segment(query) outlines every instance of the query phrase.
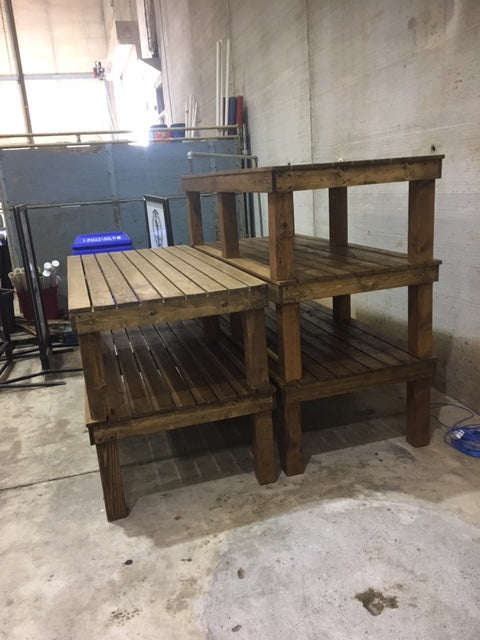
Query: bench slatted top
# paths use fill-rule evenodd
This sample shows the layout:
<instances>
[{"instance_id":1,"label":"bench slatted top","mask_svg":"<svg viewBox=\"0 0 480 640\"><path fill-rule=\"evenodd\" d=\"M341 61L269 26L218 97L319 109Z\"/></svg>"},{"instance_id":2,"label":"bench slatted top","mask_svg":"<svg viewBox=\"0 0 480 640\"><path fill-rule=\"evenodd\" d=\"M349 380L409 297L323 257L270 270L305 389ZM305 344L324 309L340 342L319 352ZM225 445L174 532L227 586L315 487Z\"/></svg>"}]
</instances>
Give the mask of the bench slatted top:
<instances>
[{"instance_id":1,"label":"bench slatted top","mask_svg":"<svg viewBox=\"0 0 480 640\"><path fill-rule=\"evenodd\" d=\"M68 257L68 298L69 314L75 329L80 334L110 329L184 319L259 308L266 305L267 288L264 282L254 276L191 247L179 245L165 248L133 250L122 252L91 254Z\"/></svg>"}]
</instances>

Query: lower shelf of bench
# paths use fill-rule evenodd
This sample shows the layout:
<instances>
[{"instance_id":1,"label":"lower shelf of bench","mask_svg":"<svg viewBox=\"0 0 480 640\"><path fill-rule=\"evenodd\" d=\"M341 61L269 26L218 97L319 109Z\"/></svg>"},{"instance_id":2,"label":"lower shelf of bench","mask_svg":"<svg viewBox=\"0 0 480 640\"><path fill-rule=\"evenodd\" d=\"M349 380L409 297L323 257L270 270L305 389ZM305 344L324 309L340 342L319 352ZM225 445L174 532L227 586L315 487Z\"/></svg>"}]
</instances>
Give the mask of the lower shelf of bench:
<instances>
[{"instance_id":1,"label":"lower shelf of bench","mask_svg":"<svg viewBox=\"0 0 480 640\"><path fill-rule=\"evenodd\" d=\"M273 388L255 389L246 382L243 364L243 353L239 347L224 338L212 343L204 341L201 323L195 320L102 332L101 339L103 356L107 379L107 393L111 410L108 420L100 422L88 421L92 445L140 434L145 434L213 421L269 411L273 408Z\"/></svg>"},{"instance_id":2,"label":"lower shelf of bench","mask_svg":"<svg viewBox=\"0 0 480 640\"><path fill-rule=\"evenodd\" d=\"M435 370L435 358L421 359L414 356L390 340L381 337L371 328L355 320L340 322L333 319L331 310L316 302L300 302L302 378L296 381L285 383L280 375L278 353L278 341L275 312L271 309L266 309L267 341L270 377L281 393L280 399L283 404L313 400L374 387L422 379L432 378ZM224 325L226 332L228 327Z\"/></svg>"}]
</instances>

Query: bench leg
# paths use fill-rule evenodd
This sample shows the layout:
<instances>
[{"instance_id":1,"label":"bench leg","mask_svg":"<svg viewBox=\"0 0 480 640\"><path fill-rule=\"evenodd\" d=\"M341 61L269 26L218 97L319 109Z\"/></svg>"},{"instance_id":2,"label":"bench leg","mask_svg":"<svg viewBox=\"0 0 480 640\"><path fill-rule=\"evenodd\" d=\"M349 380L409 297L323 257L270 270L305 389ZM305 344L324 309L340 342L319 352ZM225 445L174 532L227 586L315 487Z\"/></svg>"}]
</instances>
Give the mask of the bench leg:
<instances>
[{"instance_id":1,"label":"bench leg","mask_svg":"<svg viewBox=\"0 0 480 640\"><path fill-rule=\"evenodd\" d=\"M278 474L275 456L275 450L273 434L272 415L272 411L267 411L252 415L253 423L253 451L255 475L259 484L265 484L274 482L278 479Z\"/></svg>"},{"instance_id":2,"label":"bench leg","mask_svg":"<svg viewBox=\"0 0 480 640\"><path fill-rule=\"evenodd\" d=\"M417 447L428 445L430 441L430 413L431 383L431 379L423 379L407 383L407 434L406 439L412 446Z\"/></svg>"},{"instance_id":3,"label":"bench leg","mask_svg":"<svg viewBox=\"0 0 480 640\"><path fill-rule=\"evenodd\" d=\"M285 403L282 398L282 393L277 393L277 407L276 414L281 466L284 473L288 476L300 474L304 472L305 466L302 447L301 404L297 402L289 403Z\"/></svg>"},{"instance_id":4,"label":"bench leg","mask_svg":"<svg viewBox=\"0 0 480 640\"><path fill-rule=\"evenodd\" d=\"M111 521L123 518L128 515L128 510L126 504L120 464L118 444L117 440L112 440L107 442L96 445L97 454L102 485L107 519Z\"/></svg>"}]
</instances>

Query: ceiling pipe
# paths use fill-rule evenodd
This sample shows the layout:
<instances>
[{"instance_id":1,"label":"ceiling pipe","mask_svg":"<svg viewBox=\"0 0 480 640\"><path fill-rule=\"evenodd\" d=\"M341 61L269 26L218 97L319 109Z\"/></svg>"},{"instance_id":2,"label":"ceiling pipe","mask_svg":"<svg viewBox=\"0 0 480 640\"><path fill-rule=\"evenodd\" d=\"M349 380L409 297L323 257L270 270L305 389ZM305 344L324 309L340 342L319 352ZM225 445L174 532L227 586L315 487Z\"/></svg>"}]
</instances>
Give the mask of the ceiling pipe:
<instances>
[{"instance_id":1,"label":"ceiling pipe","mask_svg":"<svg viewBox=\"0 0 480 640\"><path fill-rule=\"evenodd\" d=\"M22 99L23 113L25 125L28 134L28 139L30 143L33 143L33 130L30 115L30 113L23 69L15 22L13 8L11 0L5 0L7 14L9 26L14 52L15 60L17 71L17 77Z\"/></svg>"}]
</instances>

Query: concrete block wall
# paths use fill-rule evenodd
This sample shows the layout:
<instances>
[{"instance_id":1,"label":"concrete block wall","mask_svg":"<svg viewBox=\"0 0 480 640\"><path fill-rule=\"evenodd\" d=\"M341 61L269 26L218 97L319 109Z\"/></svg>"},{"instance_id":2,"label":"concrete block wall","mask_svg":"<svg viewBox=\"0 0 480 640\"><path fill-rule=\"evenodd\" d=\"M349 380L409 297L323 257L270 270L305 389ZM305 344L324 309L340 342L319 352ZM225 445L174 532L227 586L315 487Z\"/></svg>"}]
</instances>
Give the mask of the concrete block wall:
<instances>
[{"instance_id":1,"label":"concrete block wall","mask_svg":"<svg viewBox=\"0 0 480 640\"><path fill-rule=\"evenodd\" d=\"M229 37L231 42L231 93L245 95L252 152L258 155L260 164L302 163L440 153L446 154L443 177L437 184L435 256L443 260L439 282L435 286L435 349L439 359L437 388L480 410L480 307L479 196L480 130L478 126L480 4L475 0L420 0L404 2L393 0L232 0L157 0L168 108L175 119L181 116L186 95L193 93L199 102L201 124L215 123L215 41ZM349 195L351 241L406 251L406 185L357 188ZM404 334L406 315L406 291L402 289L354 296L355 315ZM326 193L316 192L298 197L296 230L321 235L327 231Z\"/></svg>"}]
</instances>

